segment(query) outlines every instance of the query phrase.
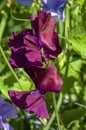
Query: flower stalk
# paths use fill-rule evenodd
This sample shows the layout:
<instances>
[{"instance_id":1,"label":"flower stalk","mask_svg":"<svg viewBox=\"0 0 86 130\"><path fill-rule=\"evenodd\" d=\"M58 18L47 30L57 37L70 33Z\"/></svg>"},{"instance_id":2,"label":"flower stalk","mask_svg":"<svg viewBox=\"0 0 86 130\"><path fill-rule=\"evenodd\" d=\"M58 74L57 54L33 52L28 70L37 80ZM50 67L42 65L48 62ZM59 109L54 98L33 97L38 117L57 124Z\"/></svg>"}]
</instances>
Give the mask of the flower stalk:
<instances>
[{"instance_id":1,"label":"flower stalk","mask_svg":"<svg viewBox=\"0 0 86 130\"><path fill-rule=\"evenodd\" d=\"M62 130L60 128L59 116L56 105L56 100L55 93L53 93L53 99L55 112L56 119L58 127L58 130Z\"/></svg>"},{"instance_id":2,"label":"flower stalk","mask_svg":"<svg viewBox=\"0 0 86 130\"><path fill-rule=\"evenodd\" d=\"M0 45L0 51L8 67L12 73L18 83L22 90L22 86L19 81L18 78L13 69L8 61L8 60L1 45L0 43ZM1 42L2 37L4 32L7 21L8 16L7 15L4 11L3 14L2 20L0 24L1 31L0 32L0 42Z\"/></svg>"},{"instance_id":3,"label":"flower stalk","mask_svg":"<svg viewBox=\"0 0 86 130\"><path fill-rule=\"evenodd\" d=\"M66 79L68 74L69 62L70 58L69 45L68 40L70 27L69 22L70 22L69 19L69 5L67 5L66 8L66 13L65 26L65 50L67 55L66 58L66 64L65 75L64 82Z\"/></svg>"}]
</instances>

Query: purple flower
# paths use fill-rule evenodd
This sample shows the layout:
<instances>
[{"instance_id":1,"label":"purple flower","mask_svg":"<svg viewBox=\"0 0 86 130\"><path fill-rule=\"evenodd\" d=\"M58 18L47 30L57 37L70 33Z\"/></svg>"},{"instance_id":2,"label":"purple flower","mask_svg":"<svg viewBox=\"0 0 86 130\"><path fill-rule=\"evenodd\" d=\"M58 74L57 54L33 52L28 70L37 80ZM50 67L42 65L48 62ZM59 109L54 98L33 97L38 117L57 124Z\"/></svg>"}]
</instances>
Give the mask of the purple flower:
<instances>
[{"instance_id":1,"label":"purple flower","mask_svg":"<svg viewBox=\"0 0 86 130\"><path fill-rule=\"evenodd\" d=\"M56 22L54 18L52 18L50 13L46 13L45 11L41 10L39 10L38 13L38 17L34 15L31 15L30 19L31 19L32 30L34 35L38 37L38 42L42 50L42 54L44 59L48 58L53 59L54 59L60 54L62 50L59 44L59 39L57 33L55 32Z\"/></svg>"},{"instance_id":2,"label":"purple flower","mask_svg":"<svg viewBox=\"0 0 86 130\"><path fill-rule=\"evenodd\" d=\"M17 105L19 108L27 110L30 113L36 113L36 116L39 117L48 119L49 117L46 107L45 101L44 98L44 94L47 92L59 92L62 86L63 82L63 81L58 73L58 72L55 66L54 66L50 64L48 64L46 68L39 68L35 67L25 68L25 70L29 75L35 84L36 90L35 90L28 92L24 91L22 92L14 91L10 90L9 93L9 95L15 105Z\"/></svg>"},{"instance_id":3,"label":"purple flower","mask_svg":"<svg viewBox=\"0 0 86 130\"><path fill-rule=\"evenodd\" d=\"M13 130L13 129L9 124L9 123L3 121L3 119L7 118L11 119L15 119L17 116L18 112L16 108L12 105L6 102L0 97L0 129L9 130Z\"/></svg>"},{"instance_id":4,"label":"purple flower","mask_svg":"<svg viewBox=\"0 0 86 130\"><path fill-rule=\"evenodd\" d=\"M22 5L26 6L30 6L32 4L33 0L15 0Z\"/></svg>"},{"instance_id":5,"label":"purple flower","mask_svg":"<svg viewBox=\"0 0 86 130\"><path fill-rule=\"evenodd\" d=\"M57 17L61 20L64 20L65 16L64 13L64 9L68 0L52 0L54 1L50 0L42 0L41 5L44 10L51 13L52 16L59 16Z\"/></svg>"},{"instance_id":6,"label":"purple flower","mask_svg":"<svg viewBox=\"0 0 86 130\"><path fill-rule=\"evenodd\" d=\"M62 50L59 44L58 37L59 36L55 33L55 29L56 23L55 21L52 17L51 19L51 15L46 13L47 12L42 11L38 11L38 16L32 15L31 15L30 19L31 21L32 29L26 29L20 33L19 34L13 33L13 39L10 39L9 37L8 42L10 48L11 46L12 52L10 59L10 62L13 68L14 67L22 67L24 68L28 66L32 66L41 67L42 65L42 60L47 58L51 59L55 59L61 51Z\"/></svg>"},{"instance_id":7,"label":"purple flower","mask_svg":"<svg viewBox=\"0 0 86 130\"><path fill-rule=\"evenodd\" d=\"M45 67L47 68L33 68L35 67L29 68L25 68L25 70L31 78L35 84L36 88L42 93L40 94L43 94L47 92L59 92L61 89L63 82L63 81L58 72L56 67L50 64L49 64Z\"/></svg>"},{"instance_id":8,"label":"purple flower","mask_svg":"<svg viewBox=\"0 0 86 130\"><path fill-rule=\"evenodd\" d=\"M46 105L44 99L44 95L43 95L37 90L35 90L28 92L23 91L23 92L14 91L10 90L9 93L9 95L15 105L17 105L19 108L27 110L29 113L36 113L36 115L39 119L39 117L48 119L49 117L46 107Z\"/></svg>"},{"instance_id":9,"label":"purple flower","mask_svg":"<svg viewBox=\"0 0 86 130\"><path fill-rule=\"evenodd\" d=\"M13 34L13 39L8 39L9 48L10 46L12 50L11 59L10 57L10 62L13 68L14 67L19 67L34 66L42 66L42 61L40 51L40 49L37 42L37 38L32 35L32 31L30 30L25 29L25 30L18 34L14 33ZM28 36L28 41L27 39Z\"/></svg>"}]
</instances>

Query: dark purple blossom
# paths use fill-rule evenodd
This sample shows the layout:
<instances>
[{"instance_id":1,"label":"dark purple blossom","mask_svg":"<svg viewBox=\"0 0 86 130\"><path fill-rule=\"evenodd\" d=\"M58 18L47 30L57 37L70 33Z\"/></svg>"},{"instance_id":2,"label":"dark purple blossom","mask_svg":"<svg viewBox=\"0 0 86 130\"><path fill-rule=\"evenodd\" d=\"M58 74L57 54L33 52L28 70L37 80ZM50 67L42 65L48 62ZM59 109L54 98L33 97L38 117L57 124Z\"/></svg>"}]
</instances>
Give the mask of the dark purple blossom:
<instances>
[{"instance_id":1,"label":"dark purple blossom","mask_svg":"<svg viewBox=\"0 0 86 130\"><path fill-rule=\"evenodd\" d=\"M30 6L32 4L33 0L15 0L22 5L26 6Z\"/></svg>"},{"instance_id":2,"label":"dark purple blossom","mask_svg":"<svg viewBox=\"0 0 86 130\"><path fill-rule=\"evenodd\" d=\"M61 51L62 50L59 44L59 39L57 33L55 32L56 22L53 18L52 18L50 13L46 13L45 11L42 10L38 11L38 16L33 15L32 14L30 18L31 20L32 30L34 35L38 37L38 41L41 48L43 48L42 54L43 52L43 57L46 58L55 59Z\"/></svg>"},{"instance_id":3,"label":"dark purple blossom","mask_svg":"<svg viewBox=\"0 0 86 130\"><path fill-rule=\"evenodd\" d=\"M44 95L41 94L38 90L34 90L29 92L21 91L23 92L14 91L10 90L9 93L9 95L15 105L17 105L19 108L27 110L29 113L36 113L36 115L39 119L39 117L48 119L49 117L46 107L45 100L44 99Z\"/></svg>"},{"instance_id":4,"label":"dark purple blossom","mask_svg":"<svg viewBox=\"0 0 86 130\"><path fill-rule=\"evenodd\" d=\"M46 107L45 101L44 98L44 94L47 92L59 92L62 86L63 82L63 81L58 73L58 72L55 66L54 66L50 64L49 64L45 67L47 68L39 68L35 67L25 68L25 70L31 78L35 84L36 90L35 90L28 92L23 92L25 91L21 92L15 91L10 90L9 93L9 95L15 105L17 105L19 108L27 110L30 113L36 113L36 116L39 117L48 119L49 117Z\"/></svg>"},{"instance_id":5,"label":"dark purple blossom","mask_svg":"<svg viewBox=\"0 0 86 130\"><path fill-rule=\"evenodd\" d=\"M47 92L59 92L61 89L63 82L63 81L58 72L56 67L53 65L49 64L45 67L47 68L33 68L33 67L29 69L27 68L25 68L25 70L31 78L35 84L36 88L43 94Z\"/></svg>"},{"instance_id":6,"label":"dark purple blossom","mask_svg":"<svg viewBox=\"0 0 86 130\"><path fill-rule=\"evenodd\" d=\"M41 5L44 10L51 13L52 16L58 16L58 19L63 20L64 20L65 16L64 11L64 9L68 0L42 0Z\"/></svg>"},{"instance_id":7,"label":"dark purple blossom","mask_svg":"<svg viewBox=\"0 0 86 130\"><path fill-rule=\"evenodd\" d=\"M42 60L47 58L54 59L58 56L59 53L61 53L61 48L59 44L58 37L59 36L55 33L55 29L56 23L55 21L52 17L51 19L51 15L46 13L47 12L42 11L38 11L38 16L32 15L31 15L30 19L31 21L32 29L26 29L20 33L19 34L13 33L13 39L10 39L9 37L8 42L10 48L11 46L12 52L10 59L10 62L13 68L14 67L22 67L24 68L28 66L32 66L41 67L42 65Z\"/></svg>"},{"instance_id":8,"label":"dark purple blossom","mask_svg":"<svg viewBox=\"0 0 86 130\"><path fill-rule=\"evenodd\" d=\"M13 130L13 129L9 124L9 123L2 121L7 118L11 119L15 119L17 116L18 112L16 108L12 105L6 102L0 97L0 129L9 130Z\"/></svg>"},{"instance_id":9,"label":"dark purple blossom","mask_svg":"<svg viewBox=\"0 0 86 130\"><path fill-rule=\"evenodd\" d=\"M19 67L34 66L40 66L42 65L42 61L39 47L37 42L37 38L32 35L32 31L30 30L25 29L25 30L18 34L14 33L13 34L13 39L8 39L9 48L10 46L12 50L11 58L10 56L10 62L13 68L14 67ZM28 36L28 40L26 39Z\"/></svg>"},{"instance_id":10,"label":"dark purple blossom","mask_svg":"<svg viewBox=\"0 0 86 130\"><path fill-rule=\"evenodd\" d=\"M45 59L55 59L61 51L61 47L60 47L57 33L55 32L56 22L53 18L52 18L50 13L47 13L42 10L40 11L38 11L38 16L32 14L30 18L32 29L26 29L20 33L19 34L13 33L13 39L8 39L8 43L12 50L12 53L10 58L10 62L12 66L17 68L20 67L24 68L24 69L31 78L35 84L36 90L35 90L28 92L22 91L24 92L13 91L9 91L9 95L12 100L14 103L16 105L22 109L24 109L28 111L30 113L36 113L37 117L46 118L46 119L49 118L48 112L47 111L45 102L44 98L44 94L47 92L59 92L62 86L63 82L55 66L48 64L44 67L43 66L43 62L47 63L46 62Z\"/></svg>"}]
</instances>

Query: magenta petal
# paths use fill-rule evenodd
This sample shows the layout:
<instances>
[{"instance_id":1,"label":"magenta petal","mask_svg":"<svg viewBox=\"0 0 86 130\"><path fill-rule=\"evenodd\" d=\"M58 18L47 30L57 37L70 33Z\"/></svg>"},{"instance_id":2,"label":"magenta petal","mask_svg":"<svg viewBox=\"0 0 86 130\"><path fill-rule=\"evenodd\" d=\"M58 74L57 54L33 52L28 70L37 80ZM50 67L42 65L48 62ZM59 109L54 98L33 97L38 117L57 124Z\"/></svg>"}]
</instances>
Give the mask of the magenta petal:
<instances>
[{"instance_id":1,"label":"magenta petal","mask_svg":"<svg viewBox=\"0 0 86 130\"><path fill-rule=\"evenodd\" d=\"M12 52L9 62L10 60L10 63L13 68L24 67L25 67L25 66L30 64L25 55L26 51L25 48L23 48L15 52L12 51Z\"/></svg>"},{"instance_id":2,"label":"magenta petal","mask_svg":"<svg viewBox=\"0 0 86 130\"><path fill-rule=\"evenodd\" d=\"M47 13L42 10L38 12L38 20L39 34L39 41L41 44L41 45L44 49L44 58L54 59L60 54L62 50L59 44L59 39L57 33L55 33L56 23L56 21L51 17L50 13Z\"/></svg>"},{"instance_id":3,"label":"magenta petal","mask_svg":"<svg viewBox=\"0 0 86 130\"><path fill-rule=\"evenodd\" d=\"M59 39L57 33L54 33L53 38L52 37L54 44L55 42L54 46L55 44L55 50L52 50L51 52L51 50L44 47L44 58L47 59L45 58L49 59L48 58L53 60L54 59L60 54L62 50L60 45L59 44Z\"/></svg>"},{"instance_id":4,"label":"magenta petal","mask_svg":"<svg viewBox=\"0 0 86 130\"><path fill-rule=\"evenodd\" d=\"M52 50L55 50L56 49L55 44L53 40L53 37L56 24L55 20L53 18L52 19L50 14L45 12L46 11L40 10L38 12L38 17L34 16L36 15L31 15L30 19L31 21L32 27L32 31L33 29L34 34L38 35L39 40L39 44L43 44L41 45Z\"/></svg>"},{"instance_id":5,"label":"magenta petal","mask_svg":"<svg viewBox=\"0 0 86 130\"><path fill-rule=\"evenodd\" d=\"M30 18L33 32L34 35L38 37L38 41L39 45L43 48L44 54L43 56L45 60L46 58L49 59L47 58L51 59L54 59L60 54L62 50L59 44L59 40L58 36L55 32L56 23L55 19L52 18L50 13L46 13L45 11L41 10L38 11L38 16L33 15L32 14Z\"/></svg>"},{"instance_id":6,"label":"magenta petal","mask_svg":"<svg viewBox=\"0 0 86 130\"><path fill-rule=\"evenodd\" d=\"M23 68L27 66L42 66L42 60L40 52L40 48L37 41L37 38L32 35L32 31L30 30L25 29L25 30L18 34L14 33L13 34L13 39L8 39L8 43L12 50L12 53L10 58L10 62L12 66L12 67L16 68L21 67Z\"/></svg>"},{"instance_id":7,"label":"magenta petal","mask_svg":"<svg viewBox=\"0 0 86 130\"><path fill-rule=\"evenodd\" d=\"M46 106L43 95L41 95L41 94L38 90L27 92L22 92L14 91L10 90L9 93L10 98L12 99L13 103L22 109L24 109L28 111L30 113L36 113L37 117L45 118L48 119L49 117L46 107Z\"/></svg>"},{"instance_id":8,"label":"magenta petal","mask_svg":"<svg viewBox=\"0 0 86 130\"><path fill-rule=\"evenodd\" d=\"M56 50L56 45L54 44L56 44L53 37L54 37L54 33L56 25L56 22L53 18L52 19L50 14L43 11L39 11L38 14L38 18L39 32L40 40L42 43L42 45L48 49L49 48L51 50Z\"/></svg>"},{"instance_id":9,"label":"magenta petal","mask_svg":"<svg viewBox=\"0 0 86 130\"><path fill-rule=\"evenodd\" d=\"M50 64L48 64L45 70L45 72L43 69L42 74L42 75L39 74L40 77L38 78L40 79L38 83L38 89L43 93L50 91L51 92L59 92L62 86L63 82L63 81L58 72L56 67Z\"/></svg>"},{"instance_id":10,"label":"magenta petal","mask_svg":"<svg viewBox=\"0 0 86 130\"><path fill-rule=\"evenodd\" d=\"M48 64L46 68L31 68L29 69L25 68L25 70L29 75L34 82L36 86L37 89L39 89L39 91L43 94L47 92L59 92L61 89L63 82L63 81L58 72L56 67L50 64Z\"/></svg>"},{"instance_id":11,"label":"magenta petal","mask_svg":"<svg viewBox=\"0 0 86 130\"><path fill-rule=\"evenodd\" d=\"M19 49L23 46L24 39L24 35L25 37L26 35L31 33L31 30L26 29L24 30L20 33L18 34L14 32L13 33L13 38L11 39L12 38L8 38L8 43L9 47L10 47L14 50L12 51L17 51Z\"/></svg>"},{"instance_id":12,"label":"magenta petal","mask_svg":"<svg viewBox=\"0 0 86 130\"><path fill-rule=\"evenodd\" d=\"M32 14L30 17L30 19L32 27L33 34L34 36L38 36L38 17L36 15Z\"/></svg>"},{"instance_id":13,"label":"magenta petal","mask_svg":"<svg viewBox=\"0 0 86 130\"><path fill-rule=\"evenodd\" d=\"M24 37L24 45L26 46L27 52L26 54L25 54L27 58L30 63L31 66L42 66L42 60L40 50L40 48L37 42L37 38L33 36L27 35Z\"/></svg>"}]
</instances>

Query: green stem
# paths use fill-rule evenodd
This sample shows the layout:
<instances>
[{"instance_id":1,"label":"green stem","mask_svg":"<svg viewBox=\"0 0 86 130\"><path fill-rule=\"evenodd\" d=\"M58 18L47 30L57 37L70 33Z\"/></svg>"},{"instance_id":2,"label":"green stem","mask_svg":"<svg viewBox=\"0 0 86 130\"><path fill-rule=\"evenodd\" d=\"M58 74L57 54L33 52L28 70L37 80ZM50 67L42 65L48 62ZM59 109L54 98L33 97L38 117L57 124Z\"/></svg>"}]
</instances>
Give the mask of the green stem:
<instances>
[{"instance_id":1,"label":"green stem","mask_svg":"<svg viewBox=\"0 0 86 130\"><path fill-rule=\"evenodd\" d=\"M0 3L0 11L3 9L6 3L6 1L4 1Z\"/></svg>"},{"instance_id":2,"label":"green stem","mask_svg":"<svg viewBox=\"0 0 86 130\"><path fill-rule=\"evenodd\" d=\"M0 51L6 63L13 75L17 81L19 85L21 88L22 90L22 86L19 81L17 76L11 66L9 62L8 61L7 57L6 57L2 47L0 44ZM8 16L4 11L3 15L2 20L0 24L0 43L5 29L5 28Z\"/></svg>"},{"instance_id":3,"label":"green stem","mask_svg":"<svg viewBox=\"0 0 86 130\"><path fill-rule=\"evenodd\" d=\"M69 64L70 57L69 44L67 41L68 41L69 33L69 28L70 30L69 23L69 6L67 5L66 9L66 13L65 26L65 45L66 55L67 53L66 58L66 63L65 76L64 80L66 80L68 74Z\"/></svg>"},{"instance_id":4,"label":"green stem","mask_svg":"<svg viewBox=\"0 0 86 130\"><path fill-rule=\"evenodd\" d=\"M69 5L67 5L66 8L66 13L65 26L65 35L66 43L69 36L69 27L70 29L69 22ZM67 43L66 46L67 48Z\"/></svg>"},{"instance_id":5,"label":"green stem","mask_svg":"<svg viewBox=\"0 0 86 130\"><path fill-rule=\"evenodd\" d=\"M53 100L54 104L55 114L57 122L58 130L60 130L60 126L59 117L56 105L56 100L55 93L53 93Z\"/></svg>"},{"instance_id":6,"label":"green stem","mask_svg":"<svg viewBox=\"0 0 86 130\"><path fill-rule=\"evenodd\" d=\"M49 130L51 125L53 122L55 118L55 111L54 111L51 116L50 120L49 120L47 125L46 126L43 130ZM62 103L62 93L60 93L59 96L58 101L56 105L57 112L58 112Z\"/></svg>"},{"instance_id":7,"label":"green stem","mask_svg":"<svg viewBox=\"0 0 86 130\"><path fill-rule=\"evenodd\" d=\"M2 19L0 23L0 42L2 38L2 37L6 24L8 16L3 10L3 15Z\"/></svg>"},{"instance_id":8,"label":"green stem","mask_svg":"<svg viewBox=\"0 0 86 130\"><path fill-rule=\"evenodd\" d=\"M31 20L28 19L23 19L17 18L14 16L12 15L16 13L16 11L14 10L11 11L11 16L14 20L19 21L25 21L23 22L27 21L27 22Z\"/></svg>"},{"instance_id":9,"label":"green stem","mask_svg":"<svg viewBox=\"0 0 86 130\"><path fill-rule=\"evenodd\" d=\"M18 79L18 78L15 73L7 59L1 46L0 44L0 51L8 67L15 78L22 90L22 87Z\"/></svg>"}]
</instances>

